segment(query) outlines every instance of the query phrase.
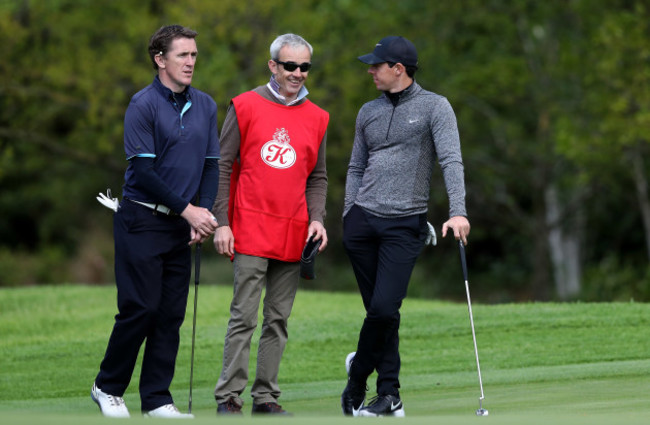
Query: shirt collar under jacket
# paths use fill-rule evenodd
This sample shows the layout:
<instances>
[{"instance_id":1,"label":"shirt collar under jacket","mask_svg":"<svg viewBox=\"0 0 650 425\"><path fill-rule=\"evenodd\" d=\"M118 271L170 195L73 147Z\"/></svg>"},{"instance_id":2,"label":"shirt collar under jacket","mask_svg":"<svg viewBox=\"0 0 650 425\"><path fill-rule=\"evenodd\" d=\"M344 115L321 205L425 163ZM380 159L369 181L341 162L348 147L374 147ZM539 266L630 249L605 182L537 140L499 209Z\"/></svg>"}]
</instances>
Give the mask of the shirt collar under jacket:
<instances>
[{"instance_id":1,"label":"shirt collar under jacket","mask_svg":"<svg viewBox=\"0 0 650 425\"><path fill-rule=\"evenodd\" d=\"M159 92L165 98L175 103L174 94L171 89L163 85L160 80L158 75L156 75L153 82L153 85ZM190 90L190 86L187 86L183 92L187 101L191 101Z\"/></svg>"},{"instance_id":2,"label":"shirt collar under jacket","mask_svg":"<svg viewBox=\"0 0 650 425\"><path fill-rule=\"evenodd\" d=\"M393 105L393 106L397 106L400 100L409 98L408 97L416 91L414 88L419 87L413 79L413 83L400 92L392 93L386 91L384 94Z\"/></svg>"},{"instance_id":3,"label":"shirt collar under jacket","mask_svg":"<svg viewBox=\"0 0 650 425\"><path fill-rule=\"evenodd\" d=\"M269 83L267 83L267 87L271 90L271 92L276 98L280 100L284 103L286 103L286 98L279 93L280 86L275 79L275 75L271 75ZM304 84L299 91L295 100L287 104L287 106L291 106L291 105L295 104L307 96L309 93Z\"/></svg>"}]
</instances>

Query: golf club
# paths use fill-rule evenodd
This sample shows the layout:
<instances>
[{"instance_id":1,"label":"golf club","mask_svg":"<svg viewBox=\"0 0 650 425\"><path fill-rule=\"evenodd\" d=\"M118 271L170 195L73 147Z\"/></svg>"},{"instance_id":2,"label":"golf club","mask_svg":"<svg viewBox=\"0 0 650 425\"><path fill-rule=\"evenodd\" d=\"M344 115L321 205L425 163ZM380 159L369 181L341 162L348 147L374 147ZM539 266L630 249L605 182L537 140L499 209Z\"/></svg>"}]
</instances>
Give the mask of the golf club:
<instances>
[{"instance_id":1,"label":"golf club","mask_svg":"<svg viewBox=\"0 0 650 425\"><path fill-rule=\"evenodd\" d=\"M485 397L484 396L482 380L477 346L475 332L471 303L468 279L467 265L466 261L465 248L462 240L459 240L459 244L461 263L467 297L469 314L476 359L479 383L480 387L479 409L475 412L477 416L488 416L489 412L481 406Z\"/></svg>"},{"instance_id":2,"label":"golf club","mask_svg":"<svg viewBox=\"0 0 650 425\"><path fill-rule=\"evenodd\" d=\"M191 367L190 371L189 392L189 402L188 413L191 413L192 409L192 399L193 377L194 362L195 340L196 329L197 309L197 297L199 284L200 268L200 260L201 244L197 243L195 251L195 276L194 283L195 281L194 298L193 325L192 330L191 355Z\"/></svg>"}]
</instances>

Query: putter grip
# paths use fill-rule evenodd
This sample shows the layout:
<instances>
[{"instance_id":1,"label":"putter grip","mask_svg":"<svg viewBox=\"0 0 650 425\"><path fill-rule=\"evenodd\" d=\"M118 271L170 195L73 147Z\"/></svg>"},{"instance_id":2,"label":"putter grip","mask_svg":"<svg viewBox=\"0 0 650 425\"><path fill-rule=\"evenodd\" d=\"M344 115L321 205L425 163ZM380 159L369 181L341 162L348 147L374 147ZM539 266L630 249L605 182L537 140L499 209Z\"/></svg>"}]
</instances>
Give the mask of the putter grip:
<instances>
[{"instance_id":1,"label":"putter grip","mask_svg":"<svg viewBox=\"0 0 650 425\"><path fill-rule=\"evenodd\" d=\"M465 281L468 281L468 276L467 265L466 261L465 248L463 243L462 240L459 240L459 245L461 264L463 275Z\"/></svg>"},{"instance_id":2,"label":"putter grip","mask_svg":"<svg viewBox=\"0 0 650 425\"><path fill-rule=\"evenodd\" d=\"M201 247L201 243L197 243L199 244L196 244L195 255L195 285L199 285L200 271L200 259Z\"/></svg>"}]
</instances>

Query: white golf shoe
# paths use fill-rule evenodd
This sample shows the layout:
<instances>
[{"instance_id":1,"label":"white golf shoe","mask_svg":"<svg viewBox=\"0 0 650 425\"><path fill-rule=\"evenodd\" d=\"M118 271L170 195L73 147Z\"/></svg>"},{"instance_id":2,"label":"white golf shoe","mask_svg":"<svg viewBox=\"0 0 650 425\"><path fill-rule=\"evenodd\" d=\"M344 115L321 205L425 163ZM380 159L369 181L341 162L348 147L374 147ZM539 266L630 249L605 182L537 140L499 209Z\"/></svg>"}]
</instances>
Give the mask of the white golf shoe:
<instances>
[{"instance_id":1,"label":"white golf shoe","mask_svg":"<svg viewBox=\"0 0 650 425\"><path fill-rule=\"evenodd\" d=\"M130 417L129 412L122 397L110 395L101 391L94 383L91 392L91 398L99 407L103 415L107 417L120 418L126 418Z\"/></svg>"},{"instance_id":2,"label":"white golf shoe","mask_svg":"<svg viewBox=\"0 0 650 425\"><path fill-rule=\"evenodd\" d=\"M174 419L189 419L194 418L194 415L189 413L181 413L177 407L173 404L167 404L145 413L144 414L145 417L165 418Z\"/></svg>"}]
</instances>

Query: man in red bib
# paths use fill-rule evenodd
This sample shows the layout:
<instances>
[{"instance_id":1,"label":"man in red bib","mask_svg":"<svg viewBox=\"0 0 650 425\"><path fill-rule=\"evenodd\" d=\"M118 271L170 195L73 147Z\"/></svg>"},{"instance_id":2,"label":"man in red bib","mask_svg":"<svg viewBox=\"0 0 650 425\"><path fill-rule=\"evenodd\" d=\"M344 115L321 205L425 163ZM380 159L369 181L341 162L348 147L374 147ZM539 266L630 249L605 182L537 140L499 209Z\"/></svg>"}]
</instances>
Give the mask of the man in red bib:
<instances>
[{"instance_id":1,"label":"man in red bib","mask_svg":"<svg viewBox=\"0 0 650 425\"><path fill-rule=\"evenodd\" d=\"M221 133L220 183L213 211L219 223L214 239L216 251L234 260L234 290L224 348L222 371L215 389L217 413L240 413L243 402L241 395L247 384L251 337L256 327L262 288L266 286L263 313L264 318L258 351L256 375L251 391L253 400L252 413L287 414L278 403L281 392L278 383L279 364L288 338L287 323L299 283L299 263L305 242L311 236L321 241L320 252L327 246L327 236L324 224L327 183L325 152L328 113L306 99L308 92L304 85L311 67L312 45L296 34L285 34L275 39L270 48L271 58L268 63L272 75L269 83L235 97L230 104Z\"/></svg>"}]
</instances>

